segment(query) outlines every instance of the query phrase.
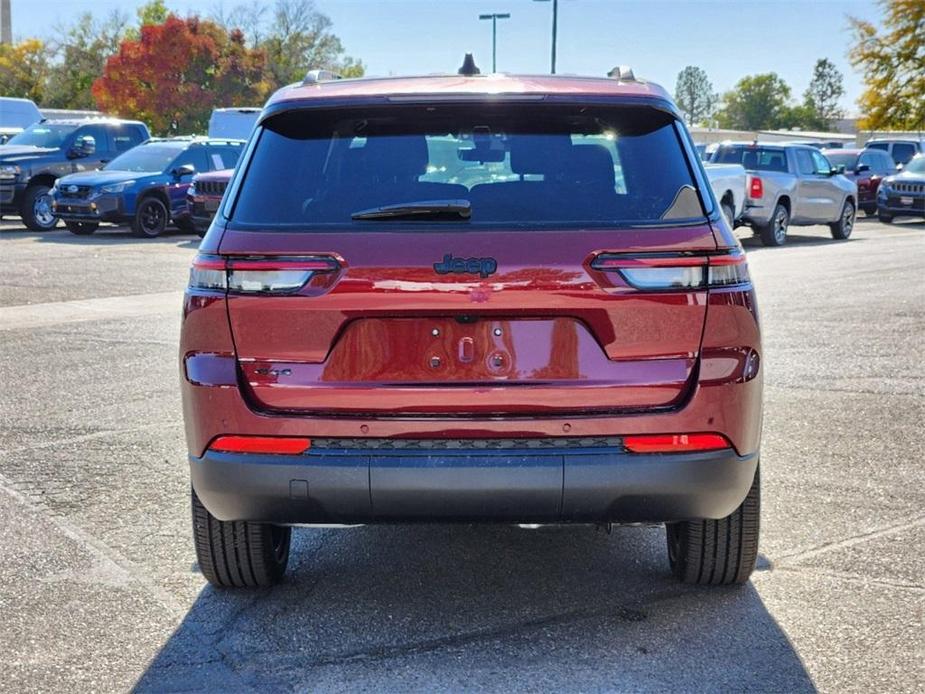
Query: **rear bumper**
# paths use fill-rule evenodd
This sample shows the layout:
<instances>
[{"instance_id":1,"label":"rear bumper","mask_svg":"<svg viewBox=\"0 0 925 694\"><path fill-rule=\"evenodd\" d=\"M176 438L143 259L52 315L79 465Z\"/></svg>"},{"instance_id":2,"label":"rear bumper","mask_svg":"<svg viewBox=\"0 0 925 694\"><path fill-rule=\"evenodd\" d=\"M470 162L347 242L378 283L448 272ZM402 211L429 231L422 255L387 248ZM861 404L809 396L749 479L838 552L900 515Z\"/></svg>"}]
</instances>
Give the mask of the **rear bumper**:
<instances>
[{"instance_id":1,"label":"rear bumper","mask_svg":"<svg viewBox=\"0 0 925 694\"><path fill-rule=\"evenodd\" d=\"M252 520L286 524L307 523L434 522L659 522L723 517L731 513L746 496L756 470L758 454L742 457L729 450L686 454L652 455L629 454L618 446L598 448L583 447L550 449L522 448L499 450L390 450L331 448L298 456L239 454L207 452L202 458L189 457L194 490L210 512L221 520Z\"/></svg>"},{"instance_id":2,"label":"rear bumper","mask_svg":"<svg viewBox=\"0 0 925 694\"><path fill-rule=\"evenodd\" d=\"M769 224L774 210L774 206L770 204L761 204L752 202L747 200L740 219L741 223L763 226Z\"/></svg>"}]
</instances>

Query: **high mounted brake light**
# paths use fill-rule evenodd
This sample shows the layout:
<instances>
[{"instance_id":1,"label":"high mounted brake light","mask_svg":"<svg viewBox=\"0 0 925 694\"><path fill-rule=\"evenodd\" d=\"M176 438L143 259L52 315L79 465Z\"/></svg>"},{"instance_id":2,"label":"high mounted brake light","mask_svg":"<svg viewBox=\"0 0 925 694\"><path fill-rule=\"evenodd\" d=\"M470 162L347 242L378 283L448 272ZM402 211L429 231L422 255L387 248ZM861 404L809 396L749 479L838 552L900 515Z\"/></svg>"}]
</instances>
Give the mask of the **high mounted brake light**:
<instances>
[{"instance_id":1,"label":"high mounted brake light","mask_svg":"<svg viewBox=\"0 0 925 694\"><path fill-rule=\"evenodd\" d=\"M335 272L339 267L338 261L330 257L229 257L198 255L193 261L189 284L189 289L223 290L230 293L243 294L285 294L297 291L307 284L316 274Z\"/></svg>"},{"instance_id":2,"label":"high mounted brake light","mask_svg":"<svg viewBox=\"0 0 925 694\"><path fill-rule=\"evenodd\" d=\"M692 290L743 284L750 282L745 255L740 250L731 253L710 255L635 255L601 254L592 261L591 266L595 270L618 273L631 286L637 289L653 291Z\"/></svg>"}]
</instances>

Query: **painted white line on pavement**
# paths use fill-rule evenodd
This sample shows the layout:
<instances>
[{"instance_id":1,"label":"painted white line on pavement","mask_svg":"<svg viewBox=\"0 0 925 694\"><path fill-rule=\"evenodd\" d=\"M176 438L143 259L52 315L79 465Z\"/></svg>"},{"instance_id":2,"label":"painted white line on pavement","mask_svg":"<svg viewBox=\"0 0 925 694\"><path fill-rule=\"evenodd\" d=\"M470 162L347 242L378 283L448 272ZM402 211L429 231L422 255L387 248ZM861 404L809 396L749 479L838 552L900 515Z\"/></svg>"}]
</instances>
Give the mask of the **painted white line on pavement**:
<instances>
[{"instance_id":1,"label":"painted white line on pavement","mask_svg":"<svg viewBox=\"0 0 925 694\"><path fill-rule=\"evenodd\" d=\"M14 306L0 307L0 331L36 328L64 323L105 320L169 313L180 314L183 292L163 292L146 294Z\"/></svg>"}]
</instances>

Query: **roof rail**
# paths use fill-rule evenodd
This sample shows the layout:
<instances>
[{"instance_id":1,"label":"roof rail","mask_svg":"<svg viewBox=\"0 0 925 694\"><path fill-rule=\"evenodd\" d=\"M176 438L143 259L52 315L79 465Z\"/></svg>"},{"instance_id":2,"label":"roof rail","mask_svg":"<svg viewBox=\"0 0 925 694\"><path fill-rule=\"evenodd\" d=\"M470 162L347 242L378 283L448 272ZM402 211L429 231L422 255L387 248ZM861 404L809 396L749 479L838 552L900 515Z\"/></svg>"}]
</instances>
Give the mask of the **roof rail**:
<instances>
[{"instance_id":1,"label":"roof rail","mask_svg":"<svg viewBox=\"0 0 925 694\"><path fill-rule=\"evenodd\" d=\"M342 79L341 75L332 71L324 69L314 69L309 71L308 71L302 82L302 86L313 84Z\"/></svg>"},{"instance_id":2,"label":"roof rail","mask_svg":"<svg viewBox=\"0 0 925 694\"><path fill-rule=\"evenodd\" d=\"M627 65L618 65L611 69L607 74L608 77L621 81L628 82L632 82L637 81L631 67Z\"/></svg>"}]
</instances>

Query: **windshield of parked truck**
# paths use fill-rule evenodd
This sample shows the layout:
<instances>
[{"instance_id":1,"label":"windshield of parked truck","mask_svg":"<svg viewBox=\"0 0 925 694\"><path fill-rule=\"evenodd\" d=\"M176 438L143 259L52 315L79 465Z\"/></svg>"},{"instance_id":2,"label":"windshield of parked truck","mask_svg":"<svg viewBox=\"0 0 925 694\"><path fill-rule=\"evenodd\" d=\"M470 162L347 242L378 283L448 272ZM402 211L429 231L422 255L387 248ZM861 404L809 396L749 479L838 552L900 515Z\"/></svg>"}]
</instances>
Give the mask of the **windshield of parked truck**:
<instances>
[{"instance_id":1,"label":"windshield of parked truck","mask_svg":"<svg viewBox=\"0 0 925 694\"><path fill-rule=\"evenodd\" d=\"M589 105L545 106L536 103L375 107L353 110L300 110L283 113L264 122L232 207L231 222L244 228L305 227L340 225L361 229L413 219L433 223L499 227L551 225L564 229L592 225L639 225L702 220L705 216L675 119L669 114L650 108ZM391 206L387 213L371 214L370 210Z\"/></svg>"},{"instance_id":2,"label":"windshield of parked truck","mask_svg":"<svg viewBox=\"0 0 925 694\"><path fill-rule=\"evenodd\" d=\"M925 156L921 157L917 157L909 162L907 166L905 167L905 171L917 174L925 174Z\"/></svg>"},{"instance_id":3,"label":"windshield of parked truck","mask_svg":"<svg viewBox=\"0 0 925 694\"><path fill-rule=\"evenodd\" d=\"M69 125L41 123L37 123L30 126L9 140L6 144L7 146L16 145L55 149L60 148L69 134L77 129L77 125Z\"/></svg>"}]
</instances>

